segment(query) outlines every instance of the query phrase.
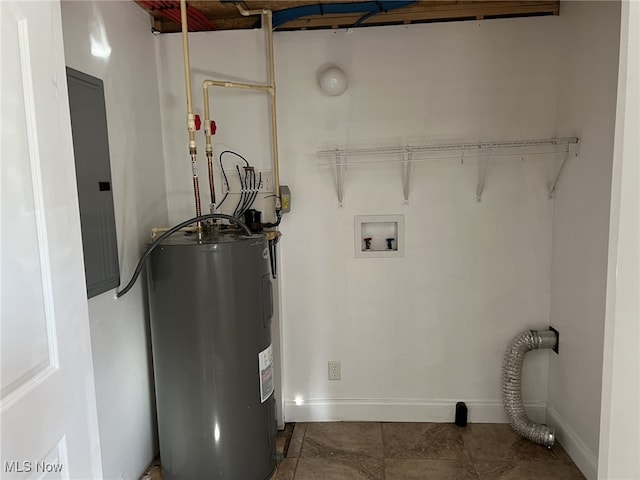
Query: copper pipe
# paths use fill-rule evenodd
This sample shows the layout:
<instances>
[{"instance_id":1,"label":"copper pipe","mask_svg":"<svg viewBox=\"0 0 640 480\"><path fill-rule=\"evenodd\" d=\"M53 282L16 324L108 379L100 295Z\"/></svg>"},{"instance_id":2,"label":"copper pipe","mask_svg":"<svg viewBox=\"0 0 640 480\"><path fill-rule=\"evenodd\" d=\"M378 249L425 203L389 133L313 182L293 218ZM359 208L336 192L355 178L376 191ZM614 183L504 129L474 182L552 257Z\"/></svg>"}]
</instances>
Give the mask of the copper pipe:
<instances>
[{"instance_id":1,"label":"copper pipe","mask_svg":"<svg viewBox=\"0 0 640 480\"><path fill-rule=\"evenodd\" d=\"M212 152L207 151L206 155L207 157L208 171L208 175L210 194L211 202L210 209L210 213L215 213L216 205L215 186L214 182L213 165L213 157Z\"/></svg>"},{"instance_id":2,"label":"copper pipe","mask_svg":"<svg viewBox=\"0 0 640 480\"><path fill-rule=\"evenodd\" d=\"M191 155L192 168L193 178L193 185L195 201L196 215L197 217L201 216L201 202L199 188L199 181L197 171L196 159L195 155ZM199 220L196 225L199 238L202 233L202 225Z\"/></svg>"},{"instance_id":3,"label":"copper pipe","mask_svg":"<svg viewBox=\"0 0 640 480\"><path fill-rule=\"evenodd\" d=\"M193 185L195 194L196 210L197 216L201 216L201 205L199 191L199 181L197 176L193 176Z\"/></svg>"}]
</instances>

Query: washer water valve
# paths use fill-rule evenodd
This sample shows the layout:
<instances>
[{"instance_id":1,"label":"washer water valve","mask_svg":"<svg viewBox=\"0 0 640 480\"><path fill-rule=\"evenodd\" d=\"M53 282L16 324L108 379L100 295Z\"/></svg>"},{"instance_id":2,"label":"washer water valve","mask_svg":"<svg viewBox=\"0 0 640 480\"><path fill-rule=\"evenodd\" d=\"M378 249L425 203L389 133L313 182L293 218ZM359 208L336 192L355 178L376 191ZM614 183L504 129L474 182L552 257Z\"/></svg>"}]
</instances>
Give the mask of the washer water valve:
<instances>
[{"instance_id":1,"label":"washer water valve","mask_svg":"<svg viewBox=\"0 0 640 480\"><path fill-rule=\"evenodd\" d=\"M371 248L371 244L372 238L370 237L368 237L363 239L365 243L365 248L366 250L370 250Z\"/></svg>"},{"instance_id":2,"label":"washer water valve","mask_svg":"<svg viewBox=\"0 0 640 480\"><path fill-rule=\"evenodd\" d=\"M387 248L389 250L393 250L393 245L392 245L395 240L395 238L386 238Z\"/></svg>"}]
</instances>

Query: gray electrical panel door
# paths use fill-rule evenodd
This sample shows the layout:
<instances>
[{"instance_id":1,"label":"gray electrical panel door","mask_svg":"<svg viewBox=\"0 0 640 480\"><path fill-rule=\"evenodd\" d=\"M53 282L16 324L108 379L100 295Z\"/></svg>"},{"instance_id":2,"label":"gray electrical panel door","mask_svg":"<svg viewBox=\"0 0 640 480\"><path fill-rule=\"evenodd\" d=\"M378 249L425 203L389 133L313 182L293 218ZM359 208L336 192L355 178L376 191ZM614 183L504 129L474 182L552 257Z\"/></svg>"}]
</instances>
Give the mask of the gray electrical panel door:
<instances>
[{"instance_id":1,"label":"gray electrical panel door","mask_svg":"<svg viewBox=\"0 0 640 480\"><path fill-rule=\"evenodd\" d=\"M99 79L67 67L67 77L79 203L87 290L88 299L118 286L120 282L118 255L111 181L109 149L103 82Z\"/></svg>"}]
</instances>

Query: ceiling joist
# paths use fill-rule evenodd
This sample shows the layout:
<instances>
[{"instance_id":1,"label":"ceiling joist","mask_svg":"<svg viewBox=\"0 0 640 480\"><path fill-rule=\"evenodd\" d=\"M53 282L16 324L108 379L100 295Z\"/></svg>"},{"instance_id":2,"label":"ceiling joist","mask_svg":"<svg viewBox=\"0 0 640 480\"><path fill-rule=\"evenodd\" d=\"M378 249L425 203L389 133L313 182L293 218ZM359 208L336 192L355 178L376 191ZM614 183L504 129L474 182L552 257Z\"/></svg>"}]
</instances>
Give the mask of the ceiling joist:
<instances>
[{"instance_id":1,"label":"ceiling joist","mask_svg":"<svg viewBox=\"0 0 640 480\"><path fill-rule=\"evenodd\" d=\"M559 15L559 0L501 0L420 0L409 6L374 14L365 19L361 13L313 15L294 19L280 26L277 30L293 30L339 28L359 27L449 21L474 20L528 16ZM189 21L194 24L190 31L251 29L259 25L258 18L242 17L233 3L222 3L218 0L189 1ZM180 32L179 15L176 16L177 1L155 1L148 0L135 2L152 16L154 29L161 33ZM251 0L242 3L251 10L267 8L275 12L296 7L318 5L319 1L287 0L277 0L265 1ZM349 3L359 3L352 0L323 0L322 4Z\"/></svg>"}]
</instances>

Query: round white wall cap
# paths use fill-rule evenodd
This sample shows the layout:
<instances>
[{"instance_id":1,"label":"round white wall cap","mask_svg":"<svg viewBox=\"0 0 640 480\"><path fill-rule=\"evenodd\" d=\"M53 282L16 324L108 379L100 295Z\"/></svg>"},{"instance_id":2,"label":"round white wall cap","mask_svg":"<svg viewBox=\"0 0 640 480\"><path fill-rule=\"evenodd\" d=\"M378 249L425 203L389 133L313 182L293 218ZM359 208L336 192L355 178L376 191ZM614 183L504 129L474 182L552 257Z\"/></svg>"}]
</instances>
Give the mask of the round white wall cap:
<instances>
[{"instance_id":1,"label":"round white wall cap","mask_svg":"<svg viewBox=\"0 0 640 480\"><path fill-rule=\"evenodd\" d=\"M348 83L347 78L343 70L336 66L331 66L324 70L319 77L319 85L322 91L333 96L339 96L347 89Z\"/></svg>"}]
</instances>

